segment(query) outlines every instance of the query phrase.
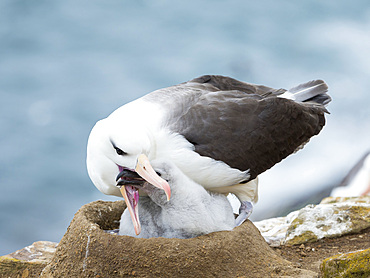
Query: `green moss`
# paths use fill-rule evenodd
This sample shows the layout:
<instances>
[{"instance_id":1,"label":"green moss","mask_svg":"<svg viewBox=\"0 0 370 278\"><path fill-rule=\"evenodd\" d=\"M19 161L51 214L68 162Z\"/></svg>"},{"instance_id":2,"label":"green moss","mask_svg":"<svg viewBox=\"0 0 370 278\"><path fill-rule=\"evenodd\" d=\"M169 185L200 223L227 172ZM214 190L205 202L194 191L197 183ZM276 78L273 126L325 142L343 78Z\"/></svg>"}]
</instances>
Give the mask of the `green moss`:
<instances>
[{"instance_id":1,"label":"green moss","mask_svg":"<svg viewBox=\"0 0 370 278\"><path fill-rule=\"evenodd\" d=\"M325 221L326 219L323 215L322 217L318 217L316 220L317 222L321 221Z\"/></svg>"},{"instance_id":2,"label":"green moss","mask_svg":"<svg viewBox=\"0 0 370 278\"><path fill-rule=\"evenodd\" d=\"M351 278L364 277L370 277L370 248L362 251L358 251L353 253L342 254L338 255L325 259L322 263L320 267L321 275L324 278L346 277Z\"/></svg>"},{"instance_id":3,"label":"green moss","mask_svg":"<svg viewBox=\"0 0 370 278\"><path fill-rule=\"evenodd\" d=\"M0 277L9 277L11 278L16 277L20 277L24 278L29 277L38 277L40 274L42 270L46 265L46 263L36 263L26 262L12 258L11 258L4 256L0 258Z\"/></svg>"},{"instance_id":4,"label":"green moss","mask_svg":"<svg viewBox=\"0 0 370 278\"><path fill-rule=\"evenodd\" d=\"M305 232L299 235L293 237L293 238L286 241L286 245L296 245L309 242L314 242L318 240L317 236L311 231L305 231Z\"/></svg>"},{"instance_id":5,"label":"green moss","mask_svg":"<svg viewBox=\"0 0 370 278\"><path fill-rule=\"evenodd\" d=\"M319 226L316 227L319 229L324 232L326 232L330 230L331 228L331 227L323 224Z\"/></svg>"},{"instance_id":6,"label":"green moss","mask_svg":"<svg viewBox=\"0 0 370 278\"><path fill-rule=\"evenodd\" d=\"M362 196L358 197L330 197L324 198L321 202L321 204L326 204L341 203L345 202L360 203L365 203L370 204L370 196Z\"/></svg>"},{"instance_id":7,"label":"green moss","mask_svg":"<svg viewBox=\"0 0 370 278\"><path fill-rule=\"evenodd\" d=\"M351 206L353 207L349 207L349 209L348 209L351 213L356 214L360 217L364 219L365 220L370 223L370 209L369 207L359 206Z\"/></svg>"},{"instance_id":8,"label":"green moss","mask_svg":"<svg viewBox=\"0 0 370 278\"><path fill-rule=\"evenodd\" d=\"M288 235L294 232L298 226L302 225L304 222L304 220L298 217L297 218L293 220L287 231L287 235Z\"/></svg>"},{"instance_id":9,"label":"green moss","mask_svg":"<svg viewBox=\"0 0 370 278\"><path fill-rule=\"evenodd\" d=\"M352 225L351 230L353 233L359 232L369 227L370 227L370 208L359 206L355 206L348 208L349 213L350 211Z\"/></svg>"}]
</instances>

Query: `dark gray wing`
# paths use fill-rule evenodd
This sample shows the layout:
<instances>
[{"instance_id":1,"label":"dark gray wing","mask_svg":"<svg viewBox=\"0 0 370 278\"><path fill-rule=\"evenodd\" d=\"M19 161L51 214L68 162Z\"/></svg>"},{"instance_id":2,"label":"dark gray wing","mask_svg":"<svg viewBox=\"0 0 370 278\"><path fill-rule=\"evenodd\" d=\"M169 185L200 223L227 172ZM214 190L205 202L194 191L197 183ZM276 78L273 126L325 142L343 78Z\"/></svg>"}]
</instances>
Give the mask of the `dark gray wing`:
<instances>
[{"instance_id":1,"label":"dark gray wing","mask_svg":"<svg viewBox=\"0 0 370 278\"><path fill-rule=\"evenodd\" d=\"M175 122L170 125L170 129L181 134L194 145L196 152L203 156L207 156L224 162L230 166L244 171L250 169L251 179L268 169L292 153L301 145L320 132L325 123L324 112L326 108L315 105L306 105L282 98L277 98L274 92L279 91L266 87L261 88L237 81L243 85L236 83L236 87L219 84L211 85L217 88L224 89L228 88L234 91L217 91L205 93L198 99L197 103L193 105ZM232 79L224 77L220 80L235 83Z\"/></svg>"},{"instance_id":2,"label":"dark gray wing","mask_svg":"<svg viewBox=\"0 0 370 278\"><path fill-rule=\"evenodd\" d=\"M284 89L276 89L261 85L257 85L244 82L228 77L216 75L205 75L194 79L186 83L192 82L201 84L206 85L210 85L216 88L217 91L227 91L234 90L242 92L249 94L256 94L265 97L269 95L279 95L287 91Z\"/></svg>"}]
</instances>

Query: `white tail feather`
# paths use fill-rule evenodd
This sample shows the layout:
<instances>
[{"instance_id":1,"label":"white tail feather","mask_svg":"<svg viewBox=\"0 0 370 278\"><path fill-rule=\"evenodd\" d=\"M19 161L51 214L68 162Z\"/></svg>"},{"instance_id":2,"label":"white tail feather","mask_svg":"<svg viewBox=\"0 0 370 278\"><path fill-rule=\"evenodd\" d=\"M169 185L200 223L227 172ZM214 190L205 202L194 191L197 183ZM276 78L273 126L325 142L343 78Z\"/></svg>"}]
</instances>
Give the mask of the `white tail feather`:
<instances>
[{"instance_id":1,"label":"white tail feather","mask_svg":"<svg viewBox=\"0 0 370 278\"><path fill-rule=\"evenodd\" d=\"M290 89L281 95L279 97L293 100L299 102L303 102L313 98L319 95L325 95L328 90L328 86L327 85L324 81L320 80L314 80L299 85Z\"/></svg>"}]
</instances>

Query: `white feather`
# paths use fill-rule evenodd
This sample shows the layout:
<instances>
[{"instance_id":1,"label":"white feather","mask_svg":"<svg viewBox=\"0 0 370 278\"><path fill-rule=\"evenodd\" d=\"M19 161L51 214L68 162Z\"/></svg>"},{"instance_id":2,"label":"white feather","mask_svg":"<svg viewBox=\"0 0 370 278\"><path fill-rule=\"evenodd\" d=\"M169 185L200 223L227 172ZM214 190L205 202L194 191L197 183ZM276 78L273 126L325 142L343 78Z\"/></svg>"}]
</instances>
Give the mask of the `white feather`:
<instances>
[{"instance_id":1,"label":"white feather","mask_svg":"<svg viewBox=\"0 0 370 278\"><path fill-rule=\"evenodd\" d=\"M141 233L136 236L129 212L125 210L121 218L119 235L126 235L143 238L157 237L176 238L188 238L223 230L232 230L235 225L235 221L231 205L225 196L221 194L207 192L202 186L191 180L172 163L162 160L151 162L156 171L161 173L161 177L169 181L172 193L171 199L167 202L164 192L159 189L154 189L153 193L148 196L141 196L139 200L139 217L141 224Z\"/></svg>"},{"instance_id":2,"label":"white feather","mask_svg":"<svg viewBox=\"0 0 370 278\"><path fill-rule=\"evenodd\" d=\"M319 95L325 94L327 92L328 88L327 84L324 81L320 80L315 80L307 82L306 82L292 88L277 97L289 99L299 102L303 102L309 100L309 99Z\"/></svg>"}]
</instances>

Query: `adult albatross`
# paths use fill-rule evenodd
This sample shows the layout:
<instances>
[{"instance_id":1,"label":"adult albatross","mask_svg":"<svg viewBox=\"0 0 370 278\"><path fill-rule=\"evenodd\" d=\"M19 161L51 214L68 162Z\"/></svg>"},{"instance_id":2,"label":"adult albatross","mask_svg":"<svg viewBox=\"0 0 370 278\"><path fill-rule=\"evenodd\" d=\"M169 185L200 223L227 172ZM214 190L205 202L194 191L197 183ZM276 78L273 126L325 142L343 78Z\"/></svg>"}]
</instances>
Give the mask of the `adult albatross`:
<instances>
[{"instance_id":1,"label":"adult albatross","mask_svg":"<svg viewBox=\"0 0 370 278\"><path fill-rule=\"evenodd\" d=\"M167 88L157 90L118 108L111 115L95 124L88 139L87 152L87 167L90 178L98 189L105 194L124 197L134 222L136 233L140 233L140 223L135 217L139 195L137 188L131 185L137 183L137 179L130 174L136 171L143 178L155 186L166 191L168 200L170 196L170 188L167 182L159 177L150 166L150 161L161 158L172 162L187 176L210 191L235 194L241 202L240 213L236 221L237 226L248 218L252 210L252 202L257 201L257 176L300 148L313 136L319 133L325 123L324 113L327 112L325 106L331 99L326 93L328 88L324 81L318 80L305 83L288 90L270 88L265 86L246 83L228 77L207 75ZM148 159L144 164L137 165L137 159L142 154L146 155Z\"/></svg>"}]
</instances>

